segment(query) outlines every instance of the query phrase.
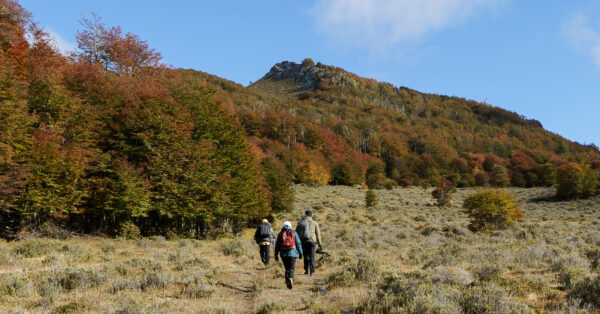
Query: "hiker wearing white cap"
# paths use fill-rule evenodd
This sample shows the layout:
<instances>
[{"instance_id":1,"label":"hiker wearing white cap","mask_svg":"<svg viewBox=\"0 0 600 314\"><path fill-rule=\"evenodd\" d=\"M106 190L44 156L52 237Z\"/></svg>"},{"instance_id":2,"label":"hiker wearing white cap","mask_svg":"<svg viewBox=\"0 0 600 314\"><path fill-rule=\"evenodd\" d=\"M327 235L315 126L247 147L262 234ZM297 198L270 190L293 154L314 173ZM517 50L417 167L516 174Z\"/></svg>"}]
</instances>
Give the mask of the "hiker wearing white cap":
<instances>
[{"instance_id":1,"label":"hiker wearing white cap","mask_svg":"<svg viewBox=\"0 0 600 314\"><path fill-rule=\"evenodd\" d=\"M277 237L275 248L275 260L278 261L278 257L281 256L285 269L285 279L287 288L291 290L293 286L294 270L296 258L302 259L303 254L301 241L297 233L293 230L290 221L285 221L281 230Z\"/></svg>"},{"instance_id":2,"label":"hiker wearing white cap","mask_svg":"<svg viewBox=\"0 0 600 314\"><path fill-rule=\"evenodd\" d=\"M261 223L258 226L255 232L254 239L260 248L260 253L261 259L264 265L268 266L270 258L270 246L274 241L275 235L271 225L267 219L263 219Z\"/></svg>"}]
</instances>

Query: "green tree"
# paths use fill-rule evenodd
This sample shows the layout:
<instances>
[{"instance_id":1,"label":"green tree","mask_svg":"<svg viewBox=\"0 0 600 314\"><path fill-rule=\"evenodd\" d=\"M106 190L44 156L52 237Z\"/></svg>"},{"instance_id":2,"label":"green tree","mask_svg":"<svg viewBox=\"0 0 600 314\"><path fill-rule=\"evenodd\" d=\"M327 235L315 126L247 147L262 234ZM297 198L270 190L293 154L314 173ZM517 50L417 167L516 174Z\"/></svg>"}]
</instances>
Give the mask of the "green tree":
<instances>
[{"instance_id":1,"label":"green tree","mask_svg":"<svg viewBox=\"0 0 600 314\"><path fill-rule=\"evenodd\" d=\"M463 203L463 207L470 220L469 228L474 231L483 231L497 229L502 229L514 223L514 221L522 218L523 213L518 207L518 205L513 195L499 190L483 190L467 197Z\"/></svg>"},{"instance_id":2,"label":"green tree","mask_svg":"<svg viewBox=\"0 0 600 314\"><path fill-rule=\"evenodd\" d=\"M546 163L539 166L538 171L539 171L538 178L538 184L542 186L552 186L556 183L557 177L557 172L556 167L550 163Z\"/></svg>"},{"instance_id":3,"label":"green tree","mask_svg":"<svg viewBox=\"0 0 600 314\"><path fill-rule=\"evenodd\" d=\"M128 220L132 218L143 217L147 215L151 207L149 185L142 177L142 171L134 168L125 161L121 160L116 162L114 173L115 177L111 182L110 191L107 200L105 204L106 210L123 219Z\"/></svg>"},{"instance_id":4,"label":"green tree","mask_svg":"<svg viewBox=\"0 0 600 314\"><path fill-rule=\"evenodd\" d=\"M271 195L271 208L273 212L289 212L293 210L294 199L291 177L283 164L274 158L267 157L263 159L261 163L263 174Z\"/></svg>"},{"instance_id":5,"label":"green tree","mask_svg":"<svg viewBox=\"0 0 600 314\"><path fill-rule=\"evenodd\" d=\"M556 196L562 199L573 199L581 197L583 193L584 185L584 172L580 165L574 162L570 162L562 166L557 169L557 192Z\"/></svg>"},{"instance_id":6,"label":"green tree","mask_svg":"<svg viewBox=\"0 0 600 314\"><path fill-rule=\"evenodd\" d=\"M506 168L500 164L496 164L492 166L490 173L490 181L491 185L498 187L506 187L506 186L510 185L510 178L508 172Z\"/></svg>"},{"instance_id":7,"label":"green tree","mask_svg":"<svg viewBox=\"0 0 600 314\"><path fill-rule=\"evenodd\" d=\"M586 167L583 168L583 182L582 197L586 198L589 197L593 196L597 193L596 192L598 184L598 179L596 173L590 168L586 166Z\"/></svg>"},{"instance_id":8,"label":"green tree","mask_svg":"<svg viewBox=\"0 0 600 314\"><path fill-rule=\"evenodd\" d=\"M358 183L355 175L354 170L349 164L344 162L345 163L340 163L333 166L332 168L331 183L337 185L352 185Z\"/></svg>"},{"instance_id":9,"label":"green tree","mask_svg":"<svg viewBox=\"0 0 600 314\"><path fill-rule=\"evenodd\" d=\"M382 188L386 180L385 171L385 163L378 161L370 162L366 172L366 183L369 189L378 189Z\"/></svg>"}]
</instances>

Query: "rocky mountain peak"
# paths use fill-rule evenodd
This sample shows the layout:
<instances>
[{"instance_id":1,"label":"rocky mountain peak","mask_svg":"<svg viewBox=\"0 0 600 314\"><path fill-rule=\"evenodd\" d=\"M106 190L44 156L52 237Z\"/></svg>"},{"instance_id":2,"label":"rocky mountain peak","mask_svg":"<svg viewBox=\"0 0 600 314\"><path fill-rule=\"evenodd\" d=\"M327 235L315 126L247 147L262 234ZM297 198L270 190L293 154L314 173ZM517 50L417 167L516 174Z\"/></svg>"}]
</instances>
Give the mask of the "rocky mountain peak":
<instances>
[{"instance_id":1,"label":"rocky mountain peak","mask_svg":"<svg viewBox=\"0 0 600 314\"><path fill-rule=\"evenodd\" d=\"M325 69L314 65L311 59L306 59L300 64L293 62L285 61L275 64L265 76L261 80L279 81L286 79L293 79L296 84L301 84L300 90L314 90L318 81L319 74L324 73Z\"/></svg>"}]
</instances>

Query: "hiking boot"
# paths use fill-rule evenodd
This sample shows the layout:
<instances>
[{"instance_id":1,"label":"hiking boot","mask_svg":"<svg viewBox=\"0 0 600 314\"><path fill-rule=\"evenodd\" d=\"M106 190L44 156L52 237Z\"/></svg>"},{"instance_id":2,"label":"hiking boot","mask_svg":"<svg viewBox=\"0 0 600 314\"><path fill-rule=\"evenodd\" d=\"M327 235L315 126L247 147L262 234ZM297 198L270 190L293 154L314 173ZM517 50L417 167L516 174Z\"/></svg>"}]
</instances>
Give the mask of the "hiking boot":
<instances>
[{"instance_id":1,"label":"hiking boot","mask_svg":"<svg viewBox=\"0 0 600 314\"><path fill-rule=\"evenodd\" d=\"M305 271L304 274L307 275L310 273L307 271Z\"/></svg>"},{"instance_id":2,"label":"hiking boot","mask_svg":"<svg viewBox=\"0 0 600 314\"><path fill-rule=\"evenodd\" d=\"M310 275L310 277L314 277L314 272L311 272Z\"/></svg>"},{"instance_id":3,"label":"hiking boot","mask_svg":"<svg viewBox=\"0 0 600 314\"><path fill-rule=\"evenodd\" d=\"M293 285L293 282L291 278L286 278L286 285L288 289L292 289Z\"/></svg>"}]
</instances>

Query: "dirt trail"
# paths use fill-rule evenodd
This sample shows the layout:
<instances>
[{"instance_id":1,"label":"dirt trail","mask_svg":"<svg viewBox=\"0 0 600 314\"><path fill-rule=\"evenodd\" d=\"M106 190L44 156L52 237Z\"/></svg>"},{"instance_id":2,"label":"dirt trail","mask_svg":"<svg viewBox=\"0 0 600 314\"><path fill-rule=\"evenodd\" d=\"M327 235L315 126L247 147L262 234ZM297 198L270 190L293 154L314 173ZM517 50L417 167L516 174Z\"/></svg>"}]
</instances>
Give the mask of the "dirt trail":
<instances>
[{"instance_id":1,"label":"dirt trail","mask_svg":"<svg viewBox=\"0 0 600 314\"><path fill-rule=\"evenodd\" d=\"M303 260L297 260L295 270L294 286L291 290L286 287L283 275L284 272L281 260L276 263L271 257L271 263L267 268L255 260L249 261L243 264L231 264L224 268L224 273L219 277L218 284L221 287L230 291L230 293L243 297L248 303L247 312L254 312L265 304L272 303L283 305L285 312L310 312L309 305L314 303L316 299L326 294L328 290L325 275L322 269L318 269L313 277L304 274L303 264Z\"/></svg>"}]
</instances>

